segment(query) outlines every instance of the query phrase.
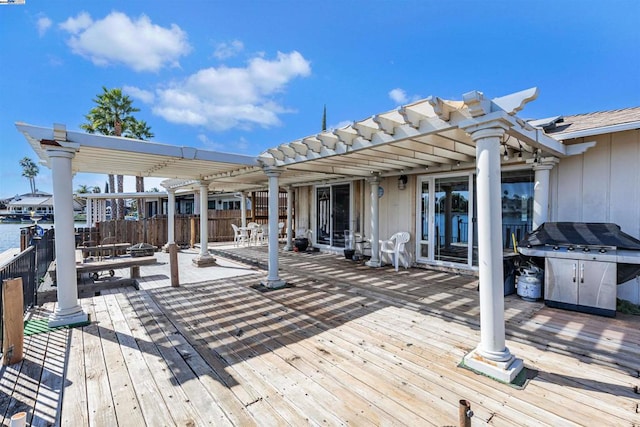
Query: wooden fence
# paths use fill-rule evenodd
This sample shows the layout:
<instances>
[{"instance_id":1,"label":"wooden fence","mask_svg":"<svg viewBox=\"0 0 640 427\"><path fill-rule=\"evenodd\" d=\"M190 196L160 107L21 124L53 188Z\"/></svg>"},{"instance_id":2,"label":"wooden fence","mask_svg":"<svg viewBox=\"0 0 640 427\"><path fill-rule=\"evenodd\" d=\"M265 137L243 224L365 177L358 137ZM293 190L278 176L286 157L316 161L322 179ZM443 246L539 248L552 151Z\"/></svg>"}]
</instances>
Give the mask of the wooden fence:
<instances>
[{"instance_id":1,"label":"wooden fence","mask_svg":"<svg viewBox=\"0 0 640 427\"><path fill-rule=\"evenodd\" d=\"M128 220L116 220L100 222L93 228L76 228L76 241L78 245L89 242L98 244L107 237L114 237L117 242L127 242L132 244L147 243L159 247L164 246L168 241L167 216L158 216L148 219L132 221ZM225 242L233 241L234 235L231 224L241 225L241 210L210 210L208 214L208 242ZM200 242L200 215L176 215L175 220L175 241L177 245L185 247L189 246L194 242ZM260 224L268 224L268 218L255 218L251 216L251 212L247 211L247 222L256 222ZM286 221L286 216L278 221Z\"/></svg>"}]
</instances>

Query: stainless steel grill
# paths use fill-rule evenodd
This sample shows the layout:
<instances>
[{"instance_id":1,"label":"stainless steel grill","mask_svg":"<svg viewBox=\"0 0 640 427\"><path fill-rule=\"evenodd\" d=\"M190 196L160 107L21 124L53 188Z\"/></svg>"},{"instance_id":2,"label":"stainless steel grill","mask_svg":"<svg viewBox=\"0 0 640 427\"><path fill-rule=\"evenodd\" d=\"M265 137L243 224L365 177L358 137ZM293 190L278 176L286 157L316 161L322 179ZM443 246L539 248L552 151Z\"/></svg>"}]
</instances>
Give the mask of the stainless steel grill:
<instances>
[{"instance_id":1,"label":"stainless steel grill","mask_svg":"<svg viewBox=\"0 0 640 427\"><path fill-rule=\"evenodd\" d=\"M617 291L616 286L640 274L640 241L623 232L618 225L609 223L590 223L557 222L544 224L524 238L519 244L519 250L522 255L545 258L544 293L545 303L550 306L593 313L608 316L615 316Z\"/></svg>"}]
</instances>

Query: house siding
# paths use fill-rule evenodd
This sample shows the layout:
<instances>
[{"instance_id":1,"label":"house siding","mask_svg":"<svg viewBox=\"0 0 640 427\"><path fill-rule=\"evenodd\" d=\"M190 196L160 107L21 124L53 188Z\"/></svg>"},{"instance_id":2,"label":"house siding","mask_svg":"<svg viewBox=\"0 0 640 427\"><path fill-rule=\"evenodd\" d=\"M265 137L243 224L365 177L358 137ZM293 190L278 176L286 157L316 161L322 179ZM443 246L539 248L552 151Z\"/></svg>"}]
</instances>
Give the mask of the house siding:
<instances>
[{"instance_id":1,"label":"house siding","mask_svg":"<svg viewBox=\"0 0 640 427\"><path fill-rule=\"evenodd\" d=\"M610 222L618 224L623 231L640 239L640 168L640 131L635 130L611 134L600 135L589 139L597 141L597 145L583 154L562 159L551 175L550 196L550 220L557 221L598 222Z\"/></svg>"}]
</instances>

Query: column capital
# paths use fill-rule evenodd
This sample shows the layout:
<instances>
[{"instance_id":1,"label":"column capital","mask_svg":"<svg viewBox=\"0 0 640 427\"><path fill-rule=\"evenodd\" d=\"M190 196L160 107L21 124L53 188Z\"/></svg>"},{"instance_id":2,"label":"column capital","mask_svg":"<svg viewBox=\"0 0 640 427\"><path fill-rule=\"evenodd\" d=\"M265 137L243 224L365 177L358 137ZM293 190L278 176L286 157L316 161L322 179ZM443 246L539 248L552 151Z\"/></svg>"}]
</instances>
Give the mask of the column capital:
<instances>
[{"instance_id":1,"label":"column capital","mask_svg":"<svg viewBox=\"0 0 640 427\"><path fill-rule=\"evenodd\" d=\"M60 157L72 159L76 156L77 149L68 147L52 146L45 146L45 151L49 157Z\"/></svg>"},{"instance_id":2,"label":"column capital","mask_svg":"<svg viewBox=\"0 0 640 427\"><path fill-rule=\"evenodd\" d=\"M481 139L492 138L501 138L511 126L511 125L508 121L501 118L492 118L485 121L476 121L472 124L461 128L473 138L474 142L476 142Z\"/></svg>"},{"instance_id":3,"label":"column capital","mask_svg":"<svg viewBox=\"0 0 640 427\"><path fill-rule=\"evenodd\" d=\"M379 174L375 174L365 179L369 182L370 186L371 185L380 183L381 179Z\"/></svg>"},{"instance_id":4,"label":"column capital","mask_svg":"<svg viewBox=\"0 0 640 427\"><path fill-rule=\"evenodd\" d=\"M269 177L278 177L285 171L281 168L271 166L267 166L263 167L263 169L264 173Z\"/></svg>"},{"instance_id":5,"label":"column capital","mask_svg":"<svg viewBox=\"0 0 640 427\"><path fill-rule=\"evenodd\" d=\"M534 171L541 170L551 170L559 163L559 159L555 157L543 157L545 158L533 159L528 159L526 163L531 163Z\"/></svg>"}]
</instances>

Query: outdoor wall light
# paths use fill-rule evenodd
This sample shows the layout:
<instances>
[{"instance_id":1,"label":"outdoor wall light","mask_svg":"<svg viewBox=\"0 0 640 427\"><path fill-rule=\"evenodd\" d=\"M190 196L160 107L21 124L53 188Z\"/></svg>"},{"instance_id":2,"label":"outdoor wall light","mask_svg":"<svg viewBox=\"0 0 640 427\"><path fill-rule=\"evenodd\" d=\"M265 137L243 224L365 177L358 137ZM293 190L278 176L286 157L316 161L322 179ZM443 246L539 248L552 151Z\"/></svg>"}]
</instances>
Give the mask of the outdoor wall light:
<instances>
[{"instance_id":1,"label":"outdoor wall light","mask_svg":"<svg viewBox=\"0 0 640 427\"><path fill-rule=\"evenodd\" d=\"M406 186L408 180L408 177L405 175L401 175L398 179L398 188L399 190L403 190L407 187Z\"/></svg>"}]
</instances>

